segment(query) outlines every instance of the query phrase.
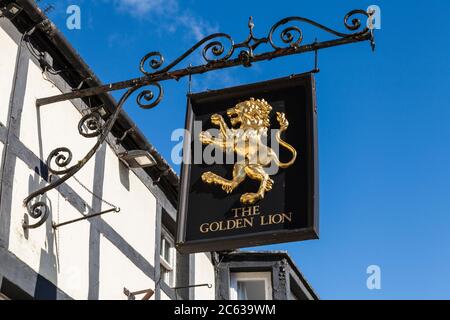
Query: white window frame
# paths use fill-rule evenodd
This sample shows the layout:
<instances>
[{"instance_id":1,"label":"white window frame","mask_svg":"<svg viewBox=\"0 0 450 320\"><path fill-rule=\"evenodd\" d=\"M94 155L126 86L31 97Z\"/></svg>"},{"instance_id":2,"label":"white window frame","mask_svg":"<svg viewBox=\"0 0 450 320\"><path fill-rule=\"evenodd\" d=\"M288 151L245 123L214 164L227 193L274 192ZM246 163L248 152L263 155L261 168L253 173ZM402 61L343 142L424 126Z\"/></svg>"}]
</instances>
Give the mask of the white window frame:
<instances>
[{"instance_id":1,"label":"white window frame","mask_svg":"<svg viewBox=\"0 0 450 320\"><path fill-rule=\"evenodd\" d=\"M172 280L173 278L172 283L168 283L171 281L166 281L166 279L163 279L169 287L171 287L175 286L176 278L175 280L176 275L175 273L176 265L176 261L175 242L168 232L162 229L161 232L160 264L161 264L163 268L172 273L173 273ZM165 247L163 241L165 241L169 243L169 251L170 249L169 256L171 261L167 261L164 256L165 252L164 253Z\"/></svg>"},{"instance_id":2,"label":"white window frame","mask_svg":"<svg viewBox=\"0 0 450 320\"><path fill-rule=\"evenodd\" d=\"M230 272L230 300L238 300L238 282L253 281L265 281L265 300L273 300L272 279L272 272Z\"/></svg>"}]
</instances>

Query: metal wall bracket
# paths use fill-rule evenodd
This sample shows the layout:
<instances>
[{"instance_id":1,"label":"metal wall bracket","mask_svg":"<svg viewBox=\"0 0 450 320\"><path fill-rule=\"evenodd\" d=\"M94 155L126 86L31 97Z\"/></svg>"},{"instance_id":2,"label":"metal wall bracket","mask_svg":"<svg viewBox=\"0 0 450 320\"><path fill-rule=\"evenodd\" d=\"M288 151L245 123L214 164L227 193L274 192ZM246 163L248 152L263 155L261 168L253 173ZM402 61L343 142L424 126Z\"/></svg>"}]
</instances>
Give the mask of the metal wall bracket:
<instances>
[{"instance_id":1,"label":"metal wall bracket","mask_svg":"<svg viewBox=\"0 0 450 320\"><path fill-rule=\"evenodd\" d=\"M53 229L56 229L60 227L89 219L96 217L112 212L116 212L116 213L120 212L120 208L113 208L98 213L90 214L80 218L75 219L60 223L57 224L53 222L52 225Z\"/></svg>"},{"instance_id":2,"label":"metal wall bracket","mask_svg":"<svg viewBox=\"0 0 450 320\"><path fill-rule=\"evenodd\" d=\"M199 284L195 285L192 285L176 287L170 288L176 291L177 290L193 288L200 287L206 287L210 289L212 288L212 284Z\"/></svg>"},{"instance_id":3,"label":"metal wall bracket","mask_svg":"<svg viewBox=\"0 0 450 320\"><path fill-rule=\"evenodd\" d=\"M253 17L248 22L249 34L244 41L237 43L226 33L215 33L204 38L171 63L164 67L164 56L159 52L150 52L142 58L139 68L143 75L137 78L96 87L78 90L68 93L45 98L37 99L36 105L40 106L63 101L97 95L121 89L128 89L122 97L113 113L106 121L102 121L102 115L95 109L81 119L78 127L87 129L79 132L85 137L90 138L97 137L98 141L82 160L71 166L72 152L66 147L58 148L51 152L47 160L47 165L51 174L62 176L43 188L32 193L24 200L24 204L30 217L38 221L33 224L23 223L24 229L37 228L45 222L49 215L50 210L45 200L45 193L56 188L78 172L92 157L109 134L124 104L133 93L140 91L136 99L137 104L144 109L151 109L160 103L164 95L163 88L159 82L170 80L178 80L184 77L237 66L251 67L255 63L282 57L310 52L315 52L315 67L314 71L318 72L317 59L317 52L322 49L365 41L369 41L374 50L375 44L372 21L374 13L361 10L353 10L344 17L344 25L348 32L340 32L303 17L294 16L283 19L273 25L266 37L255 37ZM312 26L333 37L320 42L316 40L309 44L304 44L304 33L300 24ZM203 64L175 70L178 65L197 50L201 51ZM260 53L255 53L264 45L268 47L267 51ZM363 21L355 16L364 16Z\"/></svg>"}]
</instances>

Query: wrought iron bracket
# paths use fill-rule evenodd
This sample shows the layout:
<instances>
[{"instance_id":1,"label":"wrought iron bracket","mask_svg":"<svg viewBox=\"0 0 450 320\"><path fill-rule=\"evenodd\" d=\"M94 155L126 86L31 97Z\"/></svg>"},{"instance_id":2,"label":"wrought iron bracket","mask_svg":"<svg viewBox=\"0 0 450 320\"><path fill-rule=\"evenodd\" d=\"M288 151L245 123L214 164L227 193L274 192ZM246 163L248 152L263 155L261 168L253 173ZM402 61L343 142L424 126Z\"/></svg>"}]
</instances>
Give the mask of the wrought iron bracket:
<instances>
[{"instance_id":1,"label":"wrought iron bracket","mask_svg":"<svg viewBox=\"0 0 450 320\"><path fill-rule=\"evenodd\" d=\"M120 212L120 208L113 208L104 211L92 214L86 215L80 218L75 219L60 223L57 224L55 223L52 224L53 229L56 229L63 226L90 219L96 217L112 212L116 212L116 213Z\"/></svg>"},{"instance_id":2,"label":"wrought iron bracket","mask_svg":"<svg viewBox=\"0 0 450 320\"><path fill-rule=\"evenodd\" d=\"M173 289L175 291L183 289L195 288L202 287L206 287L210 289L212 288L212 284L206 283L204 284L200 284L184 286L170 288Z\"/></svg>"},{"instance_id":3,"label":"wrought iron bracket","mask_svg":"<svg viewBox=\"0 0 450 320\"><path fill-rule=\"evenodd\" d=\"M153 51L144 56L140 62L139 68L143 76L133 79L85 89L77 89L69 93L43 98L36 100L36 106L42 106L68 100L87 97L122 89L128 89L123 95L113 113L104 121L98 109L94 109L80 120L78 127L80 134L87 138L97 137L97 142L82 160L71 166L72 152L66 147L58 148L51 152L47 160L47 165L51 173L60 177L43 188L32 193L24 200L24 204L30 217L38 221L33 224L23 223L23 229L32 229L41 226L49 216L50 209L44 196L47 192L56 188L78 172L92 158L111 130L124 104L132 94L140 90L135 101L142 109L151 109L160 103L164 95L163 88L160 82L171 80L178 80L184 77L237 66L251 67L254 63L309 52L315 52L315 68L312 72L318 72L318 51L327 48L365 41L369 41L374 50L375 44L373 29L373 13L362 10L353 10L344 17L344 25L348 32L340 32L306 18L296 16L288 17L279 21L272 26L267 36L260 38L255 36L254 30L255 25L252 17L248 22L249 34L244 41L237 43L226 33L216 33L208 36L201 40L174 61L164 67L164 56L159 52ZM331 39L305 44L302 24L314 27L333 37ZM184 61L196 51L201 51L203 64L180 69L175 68ZM268 51L258 52L263 45L268 47ZM363 16L363 20L355 16Z\"/></svg>"}]
</instances>

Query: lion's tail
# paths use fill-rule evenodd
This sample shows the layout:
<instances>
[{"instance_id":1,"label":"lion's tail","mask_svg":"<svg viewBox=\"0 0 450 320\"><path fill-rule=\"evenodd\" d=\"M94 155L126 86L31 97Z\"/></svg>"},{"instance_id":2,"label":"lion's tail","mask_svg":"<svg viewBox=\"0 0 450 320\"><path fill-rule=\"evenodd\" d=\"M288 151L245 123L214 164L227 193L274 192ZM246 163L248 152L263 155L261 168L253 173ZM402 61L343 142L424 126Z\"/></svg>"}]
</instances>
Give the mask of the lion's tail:
<instances>
[{"instance_id":1,"label":"lion's tail","mask_svg":"<svg viewBox=\"0 0 450 320\"><path fill-rule=\"evenodd\" d=\"M282 141L281 134L282 132L286 131L289 125L288 121L284 113L277 112L277 121L278 121L280 125L280 129L277 133L276 135L276 139L280 145L289 150L292 154L292 158L289 162L285 163L281 162L278 158L279 157L275 157L275 161L279 167L284 169L289 167L293 165L296 160L297 156L297 152L294 147L289 144L283 140Z\"/></svg>"}]
</instances>

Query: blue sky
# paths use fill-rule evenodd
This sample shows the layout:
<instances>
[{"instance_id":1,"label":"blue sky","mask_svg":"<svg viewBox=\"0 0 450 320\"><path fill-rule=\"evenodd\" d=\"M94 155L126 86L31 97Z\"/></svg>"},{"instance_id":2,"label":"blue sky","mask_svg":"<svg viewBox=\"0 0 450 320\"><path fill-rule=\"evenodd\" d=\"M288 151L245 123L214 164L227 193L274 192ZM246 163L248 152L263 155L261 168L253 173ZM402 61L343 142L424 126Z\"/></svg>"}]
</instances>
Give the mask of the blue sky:
<instances>
[{"instance_id":1,"label":"blue sky","mask_svg":"<svg viewBox=\"0 0 450 320\"><path fill-rule=\"evenodd\" d=\"M382 9L382 29L377 31L377 50L373 54L367 42L320 51L319 58L321 73L317 75L317 88L319 116L320 197L320 240L271 246L266 248L289 251L308 280L323 299L450 299L450 116L450 30L447 26L450 2L441 0L407 2L403 1L277 1L274 5L264 1L243 1L209 2L197 0L106 0L84 1L56 1L55 8L49 15L104 83L139 77L138 65L142 56L151 51L161 51L169 63L204 35L218 31L229 33L238 42L247 36L247 20L250 15L254 17L256 35L265 36L273 23L286 16L296 15L310 18L344 32L342 20L348 11L377 3ZM187 80L164 82L166 97L158 107L147 112L130 103L125 109L160 152L170 161L171 148L177 143L170 140L173 130L184 126ZM193 77L193 91L199 91L260 81L306 71L312 68L313 56L306 55L286 58L256 65L252 69L237 68ZM67 30L65 9L71 3L81 7L82 30ZM370 265L380 265L382 274L382 290L368 290L366 286L366 268ZM319 41L327 35L318 32ZM201 61L198 54L191 62Z\"/></svg>"}]
</instances>

